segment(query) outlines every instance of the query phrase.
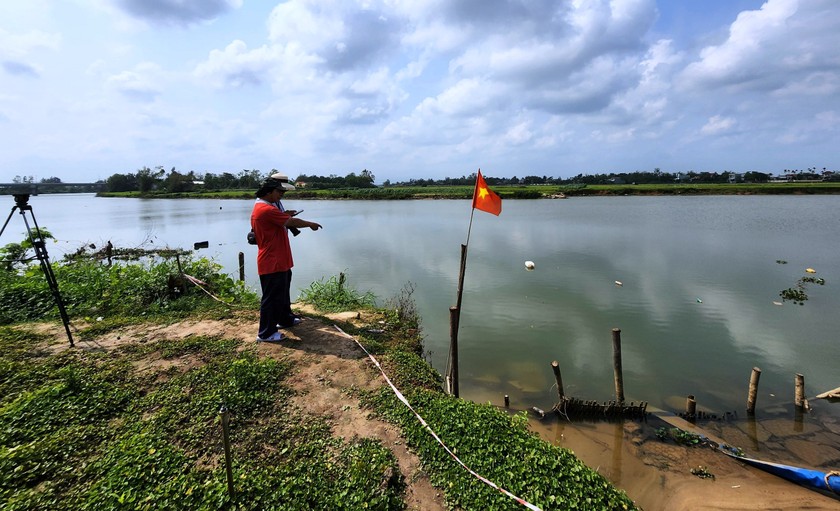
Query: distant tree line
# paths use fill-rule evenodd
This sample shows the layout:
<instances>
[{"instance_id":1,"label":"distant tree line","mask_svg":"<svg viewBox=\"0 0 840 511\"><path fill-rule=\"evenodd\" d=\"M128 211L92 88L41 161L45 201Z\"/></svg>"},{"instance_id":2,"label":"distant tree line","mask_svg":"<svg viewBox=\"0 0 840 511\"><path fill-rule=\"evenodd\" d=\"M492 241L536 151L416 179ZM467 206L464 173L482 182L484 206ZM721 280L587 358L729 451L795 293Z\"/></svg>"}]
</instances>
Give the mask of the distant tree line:
<instances>
[{"instance_id":1,"label":"distant tree line","mask_svg":"<svg viewBox=\"0 0 840 511\"><path fill-rule=\"evenodd\" d=\"M728 171L718 172L663 172L657 167L651 172L641 171L622 173L579 174L570 178L530 175L522 177L513 176L509 178L484 176L490 186L519 185L584 185L607 184L726 183L738 182L763 183L773 180L800 181L840 181L840 173L815 166L805 169L785 170L778 176L756 171L737 173ZM266 173L253 169L245 169L235 174L230 172L197 174L194 170L183 174L172 167L168 172L161 165L153 168L143 167L132 173L115 173L103 181L97 181L107 192L125 192L138 191L144 193L155 191L174 193L193 191L199 189L214 191L243 189L256 190L265 178L278 171L274 169ZM301 188L312 189L375 188L375 175L365 168L357 174L352 172L343 177L332 174L326 176L300 173L293 181ZM476 172L462 177L437 179L411 179L399 182L384 181L382 187L409 186L413 187L471 185L475 184ZM48 177L37 182L54 185L44 192L82 191L78 187L63 189L59 185L63 182L57 177ZM17 175L12 181L16 184L36 184L35 177Z\"/></svg>"},{"instance_id":2,"label":"distant tree line","mask_svg":"<svg viewBox=\"0 0 840 511\"><path fill-rule=\"evenodd\" d=\"M184 173L179 172L173 167L167 172L161 165L152 169L144 167L133 173L114 174L105 180L105 190L111 192L138 191L144 193L157 190L172 193L187 192L199 189L216 191L220 190L243 189L256 190L264 179L278 171L274 169L264 174L256 169L245 169L236 174L225 172L221 174L206 173L197 175L195 171ZM374 176L369 170L364 170L358 175L352 172L344 177L333 175L326 177L322 176L301 174L292 181L311 189L344 188L374 188Z\"/></svg>"},{"instance_id":3,"label":"distant tree line","mask_svg":"<svg viewBox=\"0 0 840 511\"><path fill-rule=\"evenodd\" d=\"M300 174L295 181L300 186L310 189L328 189L351 188L375 188L375 176L366 169L361 171L358 175L352 172L343 178L333 174L329 176L323 176Z\"/></svg>"},{"instance_id":4,"label":"distant tree line","mask_svg":"<svg viewBox=\"0 0 840 511\"><path fill-rule=\"evenodd\" d=\"M263 178L259 170L243 170L236 175L226 172L220 175L209 173L198 175L193 170L186 173L178 172L174 166L167 172L161 165L151 169L145 166L133 173L113 174L105 180L105 190L109 192L118 192L137 191L145 193L157 190L172 193L189 192L200 186L210 190L257 188Z\"/></svg>"},{"instance_id":5,"label":"distant tree line","mask_svg":"<svg viewBox=\"0 0 840 511\"><path fill-rule=\"evenodd\" d=\"M582 184L586 185L696 183L700 184L741 182L748 183L764 183L774 180L801 181L840 181L840 173L830 171L824 168L819 172L815 166L805 170L786 170L779 176L756 171L737 173L728 171L718 172L664 172L657 168L652 172L641 171L622 173L579 174L570 178L556 178L549 176L528 175L521 178L515 176L508 178L484 177L488 185L569 185ZM458 178L447 177L442 179L411 179L407 181L393 183L386 179L382 186L436 186L471 185L475 183L476 173Z\"/></svg>"}]
</instances>

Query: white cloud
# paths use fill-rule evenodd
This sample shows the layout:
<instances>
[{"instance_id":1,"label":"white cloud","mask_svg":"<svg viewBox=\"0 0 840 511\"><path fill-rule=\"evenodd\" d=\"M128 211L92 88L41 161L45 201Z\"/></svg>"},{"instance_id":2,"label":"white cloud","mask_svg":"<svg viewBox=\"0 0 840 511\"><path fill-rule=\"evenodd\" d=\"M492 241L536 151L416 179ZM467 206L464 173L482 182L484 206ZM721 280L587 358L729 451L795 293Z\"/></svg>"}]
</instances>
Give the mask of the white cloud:
<instances>
[{"instance_id":1,"label":"white cloud","mask_svg":"<svg viewBox=\"0 0 840 511\"><path fill-rule=\"evenodd\" d=\"M134 101L147 102L153 101L161 94L162 90L160 83L163 74L161 69L154 63L147 62L139 64L131 71L124 71L118 74L108 77L106 82L109 87L126 97Z\"/></svg>"},{"instance_id":2,"label":"white cloud","mask_svg":"<svg viewBox=\"0 0 840 511\"><path fill-rule=\"evenodd\" d=\"M278 55L269 47L263 46L254 50L248 50L247 46L242 40L234 40L222 50L212 50L207 60L196 66L194 73L199 81L206 81L218 88L237 88L249 85L258 85L270 78L270 71L273 65L278 62Z\"/></svg>"},{"instance_id":3,"label":"white cloud","mask_svg":"<svg viewBox=\"0 0 840 511\"><path fill-rule=\"evenodd\" d=\"M700 130L703 135L718 135L732 130L735 126L736 122L733 118L720 116L721 115L716 115L710 118L709 118L705 125Z\"/></svg>"},{"instance_id":4,"label":"white cloud","mask_svg":"<svg viewBox=\"0 0 840 511\"><path fill-rule=\"evenodd\" d=\"M515 125L508 129L505 135L505 139L512 145L520 145L529 142L533 139L534 135L529 126L529 122L524 121Z\"/></svg>"},{"instance_id":5,"label":"white cloud","mask_svg":"<svg viewBox=\"0 0 840 511\"><path fill-rule=\"evenodd\" d=\"M43 32L38 30L32 30L21 33L14 33L0 28L0 57L5 58L21 58L29 56L34 51L43 49L54 50L58 49L62 39L60 34Z\"/></svg>"},{"instance_id":6,"label":"white cloud","mask_svg":"<svg viewBox=\"0 0 840 511\"><path fill-rule=\"evenodd\" d=\"M728 38L720 44L706 47L700 52L700 59L687 66L682 77L683 85L696 89L728 87L758 91L779 90L802 74L806 74L820 68L833 68L836 74L840 63L836 52L824 49L840 47L840 33L837 29L837 4L832 0L767 0L758 11L743 11L730 26Z\"/></svg>"}]
</instances>

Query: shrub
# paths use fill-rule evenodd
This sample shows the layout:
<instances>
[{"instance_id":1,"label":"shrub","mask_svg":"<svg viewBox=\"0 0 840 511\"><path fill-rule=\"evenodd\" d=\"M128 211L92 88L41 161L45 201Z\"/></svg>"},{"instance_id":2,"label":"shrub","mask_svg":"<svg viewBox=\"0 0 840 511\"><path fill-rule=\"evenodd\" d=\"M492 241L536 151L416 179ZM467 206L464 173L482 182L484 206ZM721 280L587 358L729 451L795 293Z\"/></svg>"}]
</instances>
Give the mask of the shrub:
<instances>
[{"instance_id":1,"label":"shrub","mask_svg":"<svg viewBox=\"0 0 840 511\"><path fill-rule=\"evenodd\" d=\"M333 276L326 280L324 278L310 284L309 288L302 291L299 300L312 305L325 312L334 312L352 310L362 308L370 308L375 306L375 296L369 291L362 294L346 284L346 275L342 272L338 277Z\"/></svg>"}]
</instances>

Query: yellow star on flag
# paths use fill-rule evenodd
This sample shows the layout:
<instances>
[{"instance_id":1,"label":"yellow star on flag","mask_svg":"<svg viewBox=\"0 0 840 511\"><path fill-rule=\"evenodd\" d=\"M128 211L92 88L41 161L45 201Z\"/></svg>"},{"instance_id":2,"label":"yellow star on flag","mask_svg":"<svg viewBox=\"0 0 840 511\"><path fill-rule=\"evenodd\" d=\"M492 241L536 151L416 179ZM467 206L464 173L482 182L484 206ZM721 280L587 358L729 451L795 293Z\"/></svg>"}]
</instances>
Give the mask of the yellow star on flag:
<instances>
[{"instance_id":1,"label":"yellow star on flag","mask_svg":"<svg viewBox=\"0 0 840 511\"><path fill-rule=\"evenodd\" d=\"M479 169L477 176L473 200L473 208L481 210L498 216L501 212L501 197L488 188L486 183Z\"/></svg>"}]
</instances>

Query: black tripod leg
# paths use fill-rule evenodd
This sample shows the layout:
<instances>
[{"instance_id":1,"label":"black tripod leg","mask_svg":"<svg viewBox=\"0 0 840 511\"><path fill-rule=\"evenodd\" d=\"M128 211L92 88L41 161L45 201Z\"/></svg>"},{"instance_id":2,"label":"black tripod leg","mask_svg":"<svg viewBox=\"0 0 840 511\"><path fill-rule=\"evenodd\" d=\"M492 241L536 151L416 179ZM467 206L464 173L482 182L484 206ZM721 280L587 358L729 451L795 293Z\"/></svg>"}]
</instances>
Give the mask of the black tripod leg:
<instances>
[{"instance_id":1,"label":"black tripod leg","mask_svg":"<svg viewBox=\"0 0 840 511\"><path fill-rule=\"evenodd\" d=\"M43 272L59 310L66 333L71 346L75 346L69 326L69 318L67 313L58 287L58 283L50 263L44 240L39 227L30 206L28 209L33 220L37 235L37 241L33 235L25 215L25 209L21 208L21 214L23 217L26 226L30 241L35 249L36 255L40 263Z\"/></svg>"},{"instance_id":2,"label":"black tripod leg","mask_svg":"<svg viewBox=\"0 0 840 511\"><path fill-rule=\"evenodd\" d=\"M17 206L13 206L11 211L4 224L3 225L2 229L0 229L0 235L1 237L6 228L14 213L17 208Z\"/></svg>"}]
</instances>

